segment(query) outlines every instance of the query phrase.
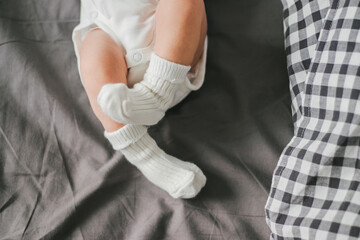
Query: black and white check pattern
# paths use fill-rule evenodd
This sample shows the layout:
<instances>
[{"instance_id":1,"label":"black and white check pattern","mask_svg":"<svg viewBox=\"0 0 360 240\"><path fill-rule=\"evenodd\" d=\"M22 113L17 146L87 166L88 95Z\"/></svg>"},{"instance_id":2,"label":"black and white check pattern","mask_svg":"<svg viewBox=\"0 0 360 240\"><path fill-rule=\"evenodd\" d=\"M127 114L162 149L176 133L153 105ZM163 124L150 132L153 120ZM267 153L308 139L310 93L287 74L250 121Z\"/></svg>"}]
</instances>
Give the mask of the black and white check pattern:
<instances>
[{"instance_id":1,"label":"black and white check pattern","mask_svg":"<svg viewBox=\"0 0 360 240\"><path fill-rule=\"evenodd\" d=\"M360 0L283 0L285 43L288 65L294 127L294 136L282 152L278 165L275 170L270 194L265 208L268 224L272 231L271 239L360 239Z\"/></svg>"}]
</instances>

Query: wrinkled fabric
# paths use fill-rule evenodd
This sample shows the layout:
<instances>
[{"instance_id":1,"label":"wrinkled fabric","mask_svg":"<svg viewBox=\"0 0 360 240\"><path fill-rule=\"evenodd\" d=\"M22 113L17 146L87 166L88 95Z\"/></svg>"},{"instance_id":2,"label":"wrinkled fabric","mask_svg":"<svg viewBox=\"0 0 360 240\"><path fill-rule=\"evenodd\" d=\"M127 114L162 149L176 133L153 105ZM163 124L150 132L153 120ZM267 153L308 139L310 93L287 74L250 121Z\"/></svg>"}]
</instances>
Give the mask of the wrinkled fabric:
<instances>
[{"instance_id":1,"label":"wrinkled fabric","mask_svg":"<svg viewBox=\"0 0 360 240\"><path fill-rule=\"evenodd\" d=\"M125 239L129 240L156 239L269 239L270 232L265 222L264 206L269 192L272 174L281 152L293 133L285 56L283 46L281 3L275 0L239 1L231 0L205 2L208 15L209 41L206 78L204 85L199 91L191 93L184 101L169 111L159 124L149 129L151 135L165 151L181 159L197 164L208 178L207 184L197 197L189 200L173 199L167 194L150 183L118 152L114 152L104 137L102 127L92 112L86 95L79 79L71 37L72 30L79 22L80 2L73 0L64 1L58 0L46 1L13 0L0 2L0 239Z\"/></svg>"},{"instance_id":2,"label":"wrinkled fabric","mask_svg":"<svg viewBox=\"0 0 360 240\"><path fill-rule=\"evenodd\" d=\"M285 43L292 101L292 110L294 125L294 136L283 151L274 174L271 190L266 206L267 221L272 231L272 239L282 240L287 239L341 239L356 240L360 238L360 163L360 27L360 5L358 0L321 0L313 1L297 0L283 0Z\"/></svg>"}]
</instances>

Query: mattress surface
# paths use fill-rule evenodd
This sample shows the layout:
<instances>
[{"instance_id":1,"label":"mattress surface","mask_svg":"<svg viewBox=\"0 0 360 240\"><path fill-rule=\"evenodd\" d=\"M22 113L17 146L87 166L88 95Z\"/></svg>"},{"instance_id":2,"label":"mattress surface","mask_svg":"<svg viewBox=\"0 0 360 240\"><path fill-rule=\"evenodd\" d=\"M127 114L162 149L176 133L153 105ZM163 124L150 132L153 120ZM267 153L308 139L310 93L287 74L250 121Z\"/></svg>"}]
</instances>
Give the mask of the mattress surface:
<instances>
[{"instance_id":1,"label":"mattress surface","mask_svg":"<svg viewBox=\"0 0 360 240\"><path fill-rule=\"evenodd\" d=\"M80 2L75 0L64 1L60 0L14 0L0 2L0 239L125 239L129 240L156 239L188 240L211 239L269 239L269 230L265 222L264 206L268 195L273 171L283 148L291 138L293 132L285 57L283 49L282 14L280 1L274 0L239 1L235 0L205 0L208 17L208 48L207 69L204 86L198 91L191 93L183 102L168 111L164 119L149 129L149 133L166 152L179 158L197 164L208 178L206 186L196 198L187 200L174 199L145 179L138 170L125 159L120 152L115 152L104 137L102 127L92 112L86 95L79 78L71 36L72 29L78 24Z\"/></svg>"}]
</instances>

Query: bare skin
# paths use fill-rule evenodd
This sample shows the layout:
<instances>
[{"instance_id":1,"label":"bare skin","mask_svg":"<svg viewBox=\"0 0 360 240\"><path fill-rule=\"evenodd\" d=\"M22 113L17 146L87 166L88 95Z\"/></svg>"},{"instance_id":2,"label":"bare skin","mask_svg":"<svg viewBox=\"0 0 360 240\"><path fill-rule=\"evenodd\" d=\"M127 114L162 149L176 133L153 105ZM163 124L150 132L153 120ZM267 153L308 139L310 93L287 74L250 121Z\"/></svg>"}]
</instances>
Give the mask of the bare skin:
<instances>
[{"instance_id":1,"label":"bare skin","mask_svg":"<svg viewBox=\"0 0 360 240\"><path fill-rule=\"evenodd\" d=\"M206 35L207 27L205 8L202 0L161 0L157 6L156 15L156 40L154 48L155 54L170 61L185 65L195 66L201 56ZM80 69L85 90L90 102L93 111L102 124L106 131L111 132L115 131L124 126L124 125L113 120L103 113L97 102L97 98L102 86L108 83L122 83L127 84L127 66L122 49L113 40L110 36L100 29L95 29L87 34L80 48Z\"/></svg>"}]
</instances>

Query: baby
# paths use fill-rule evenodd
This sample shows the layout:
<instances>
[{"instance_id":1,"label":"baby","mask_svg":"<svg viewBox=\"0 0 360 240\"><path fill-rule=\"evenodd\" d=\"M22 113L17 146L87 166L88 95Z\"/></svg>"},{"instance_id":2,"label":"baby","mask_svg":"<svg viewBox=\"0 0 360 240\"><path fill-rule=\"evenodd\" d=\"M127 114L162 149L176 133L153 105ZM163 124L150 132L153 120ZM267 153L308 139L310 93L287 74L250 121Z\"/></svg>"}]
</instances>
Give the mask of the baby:
<instances>
[{"instance_id":1,"label":"baby","mask_svg":"<svg viewBox=\"0 0 360 240\"><path fill-rule=\"evenodd\" d=\"M204 80L207 45L206 31L207 27L205 9L203 0L82 0L80 24L73 30L73 40L81 79L93 110L105 129L105 136L110 142L115 150L120 150L129 162L136 166L149 181L167 192L174 198L191 198L197 195L206 182L206 178L200 169L193 163L185 162L167 154L161 150L147 132L147 126L156 124L164 115L166 110L177 104L192 91L200 88Z\"/></svg>"}]
</instances>

